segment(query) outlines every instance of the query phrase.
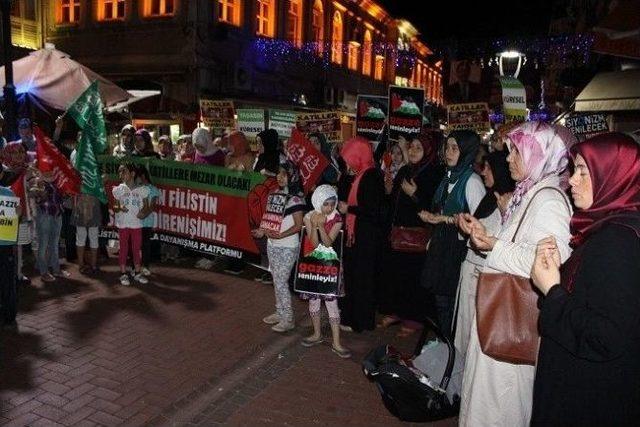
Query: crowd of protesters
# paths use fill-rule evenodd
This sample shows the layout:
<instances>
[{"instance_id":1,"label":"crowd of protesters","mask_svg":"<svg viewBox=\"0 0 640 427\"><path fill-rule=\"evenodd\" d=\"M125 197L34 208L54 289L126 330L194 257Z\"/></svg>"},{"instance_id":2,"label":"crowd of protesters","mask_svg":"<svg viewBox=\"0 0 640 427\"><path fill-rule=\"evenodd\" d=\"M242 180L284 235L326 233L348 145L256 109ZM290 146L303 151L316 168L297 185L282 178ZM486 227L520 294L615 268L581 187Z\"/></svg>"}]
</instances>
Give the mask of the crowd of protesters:
<instances>
[{"instance_id":1,"label":"crowd of protesters","mask_svg":"<svg viewBox=\"0 0 640 427\"><path fill-rule=\"evenodd\" d=\"M473 130L458 130L445 135L432 129L377 147L360 136L331 146L320 132L308 137L329 164L305 195L299 171L284 153L287 141L271 128L258 134L255 154L245 134L233 130L216 139L205 127L179 137L175 146L167 135L159 138L155 146L149 131L125 125L112 155L123 160L118 172L121 184L113 188L115 224L119 232L120 284L147 283L151 274L151 261L160 255L150 242L158 193L145 168L127 162L131 156L200 164L275 177L278 191L287 198L279 231L252 229L252 235L270 267L255 280L274 285L274 313L262 319L276 332L285 333L295 328L290 282L301 245L330 247L344 231L343 274L335 296L303 291L299 296L307 301L313 330L301 343L309 348L322 342L321 311L324 300L332 333L332 350L343 359L352 356L339 334L399 326L397 337L410 337L422 328L425 317L433 318L444 334L450 336L465 363L460 415L460 425L627 425L640 417L640 365L634 360L640 349L640 263L640 151L638 143L625 134L607 133L580 143L562 126L530 121L498 133L489 148ZM25 189L17 244L0 241L2 269L10 269L10 275L24 281L23 261L25 248L35 240L36 267L43 282L53 282L70 274L60 268L58 248L66 208L75 228L78 263L82 274L98 273L99 226L105 221L105 209L95 197L83 194L74 197L69 209L50 176L31 167L36 146L28 121L20 121L21 140L5 144L1 180L27 169L21 176ZM510 363L485 355L479 341L475 307L478 279L482 273L505 273L530 279L541 292L539 331L542 339L536 365ZM15 293L3 283L2 306L5 324L15 323ZM246 267L243 261L230 260L225 271L238 275ZM165 259L177 258L177 249L163 245L160 251ZM209 269L217 260L203 257L196 265ZM61 151L74 154L61 138L55 138ZM407 243L426 238L424 245L407 249ZM2 186L2 196L12 193Z\"/></svg>"}]
</instances>

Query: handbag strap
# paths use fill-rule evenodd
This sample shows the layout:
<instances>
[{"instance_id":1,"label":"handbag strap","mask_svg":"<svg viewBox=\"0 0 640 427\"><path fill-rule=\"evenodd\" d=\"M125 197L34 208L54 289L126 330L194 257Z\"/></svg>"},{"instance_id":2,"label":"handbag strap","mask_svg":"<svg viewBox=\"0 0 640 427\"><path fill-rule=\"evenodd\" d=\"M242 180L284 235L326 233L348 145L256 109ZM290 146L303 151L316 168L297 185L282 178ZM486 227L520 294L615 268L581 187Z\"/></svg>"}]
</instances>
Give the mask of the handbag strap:
<instances>
[{"instance_id":1,"label":"handbag strap","mask_svg":"<svg viewBox=\"0 0 640 427\"><path fill-rule=\"evenodd\" d=\"M523 213L519 221L518 225L514 234L511 240L512 243L515 243L515 240L518 233L519 232L531 204L538 193L546 189L549 189L557 192L561 195L564 202L570 214L571 213L571 209L565 194L556 187L544 187L537 190L533 195L527 204Z\"/></svg>"}]
</instances>

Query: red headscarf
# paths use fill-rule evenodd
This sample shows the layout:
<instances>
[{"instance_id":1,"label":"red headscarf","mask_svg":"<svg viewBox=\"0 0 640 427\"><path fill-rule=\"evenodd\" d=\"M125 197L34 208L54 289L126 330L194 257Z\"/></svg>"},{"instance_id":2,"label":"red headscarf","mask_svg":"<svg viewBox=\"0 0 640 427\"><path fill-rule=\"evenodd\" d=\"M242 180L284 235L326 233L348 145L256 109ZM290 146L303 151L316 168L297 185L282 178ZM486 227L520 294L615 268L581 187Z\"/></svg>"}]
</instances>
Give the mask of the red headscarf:
<instances>
[{"instance_id":1,"label":"red headscarf","mask_svg":"<svg viewBox=\"0 0 640 427\"><path fill-rule=\"evenodd\" d=\"M349 168L356 172L356 176L350 190L347 202L350 207L358 205L357 197L359 185L364 173L375 166L372 147L368 140L362 137L354 137L347 141L344 145L341 151L341 156ZM348 213L346 219L347 241L347 245L351 246L355 240L354 228L355 230L355 215Z\"/></svg>"},{"instance_id":2,"label":"red headscarf","mask_svg":"<svg viewBox=\"0 0 640 427\"><path fill-rule=\"evenodd\" d=\"M570 151L573 159L579 154L584 158L590 173L593 191L593 203L588 209L576 210L571 220L572 246L576 247L582 244L589 235L601 227L607 222L616 222L630 227L640 236L640 181L640 147L632 137L621 133L606 133L594 137L573 146Z\"/></svg>"}]
</instances>

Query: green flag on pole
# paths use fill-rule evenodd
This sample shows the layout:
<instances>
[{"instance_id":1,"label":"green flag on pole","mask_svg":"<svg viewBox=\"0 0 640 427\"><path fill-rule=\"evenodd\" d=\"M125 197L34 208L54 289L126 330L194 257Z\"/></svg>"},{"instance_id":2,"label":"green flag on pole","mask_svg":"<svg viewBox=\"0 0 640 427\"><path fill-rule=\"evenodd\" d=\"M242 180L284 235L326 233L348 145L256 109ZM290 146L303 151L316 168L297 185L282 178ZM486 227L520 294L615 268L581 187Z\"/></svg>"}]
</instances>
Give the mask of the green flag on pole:
<instances>
[{"instance_id":1,"label":"green flag on pole","mask_svg":"<svg viewBox=\"0 0 640 427\"><path fill-rule=\"evenodd\" d=\"M82 193L93 195L103 202L107 203L107 198L97 161L96 156L102 154L107 149L107 139L105 122L103 112L103 104L98 89L98 82L94 81L78 98L68 109L66 113L74 119L82 132L80 141L77 146L77 151L74 165L82 177Z\"/></svg>"}]
</instances>

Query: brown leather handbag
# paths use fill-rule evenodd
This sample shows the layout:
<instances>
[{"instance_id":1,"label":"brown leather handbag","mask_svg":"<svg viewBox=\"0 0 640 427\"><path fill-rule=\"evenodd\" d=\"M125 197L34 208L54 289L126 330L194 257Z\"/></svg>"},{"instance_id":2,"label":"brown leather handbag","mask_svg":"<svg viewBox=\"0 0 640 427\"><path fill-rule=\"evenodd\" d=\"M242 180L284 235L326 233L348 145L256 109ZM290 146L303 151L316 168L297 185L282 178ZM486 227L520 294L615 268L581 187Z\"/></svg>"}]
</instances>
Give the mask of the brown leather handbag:
<instances>
[{"instance_id":1,"label":"brown leather handbag","mask_svg":"<svg viewBox=\"0 0 640 427\"><path fill-rule=\"evenodd\" d=\"M528 278L506 273L480 273L478 281L476 303L476 313L478 335L482 351L487 355L497 360L514 364L525 364L532 365L536 364L539 343L539 335L537 326L539 311L537 305L539 294ZM559 190L553 187L545 187L538 190L532 197L526 207L511 241L514 242L531 203L538 193L547 188L561 193L570 213L570 209L565 195Z\"/></svg>"},{"instance_id":2,"label":"brown leather handbag","mask_svg":"<svg viewBox=\"0 0 640 427\"><path fill-rule=\"evenodd\" d=\"M430 229L426 227L413 227L393 226L391 230L389 238L392 250L399 252L412 253L425 253L427 244L430 238Z\"/></svg>"}]
</instances>

